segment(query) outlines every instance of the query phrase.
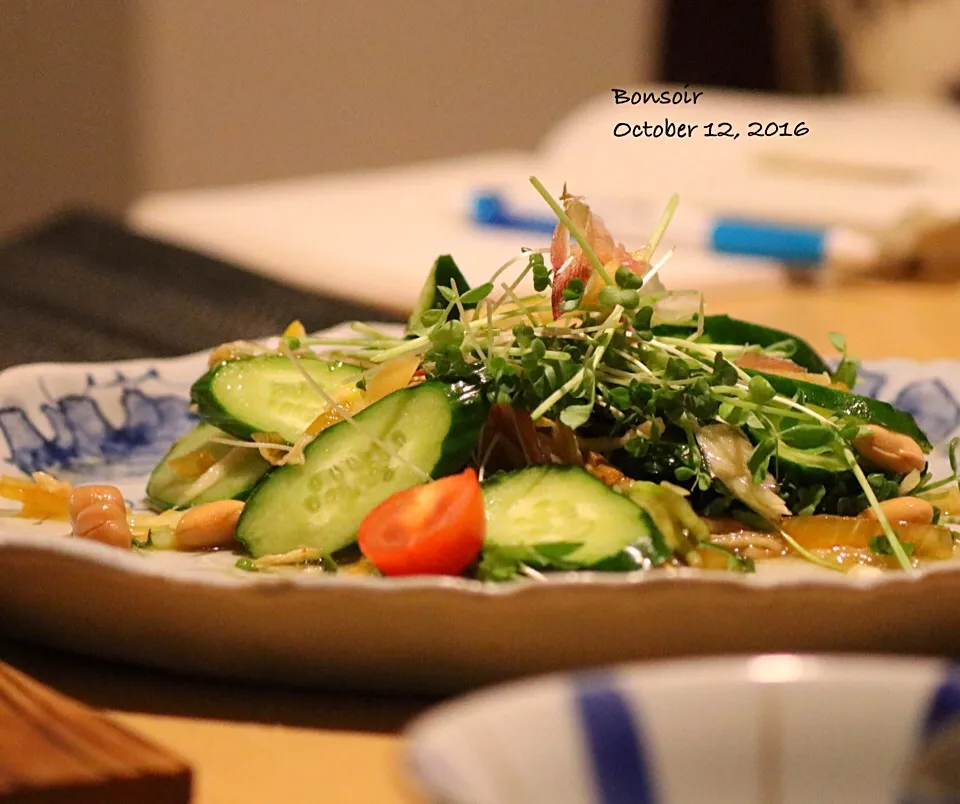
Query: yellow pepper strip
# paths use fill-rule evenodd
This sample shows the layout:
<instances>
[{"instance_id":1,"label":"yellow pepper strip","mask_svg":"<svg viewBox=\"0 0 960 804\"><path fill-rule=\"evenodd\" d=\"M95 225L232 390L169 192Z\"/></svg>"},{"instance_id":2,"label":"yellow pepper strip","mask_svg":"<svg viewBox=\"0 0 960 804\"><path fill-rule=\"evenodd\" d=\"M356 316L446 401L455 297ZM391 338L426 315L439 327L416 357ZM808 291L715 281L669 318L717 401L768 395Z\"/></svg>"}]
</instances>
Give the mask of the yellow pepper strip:
<instances>
[{"instance_id":1,"label":"yellow pepper strip","mask_svg":"<svg viewBox=\"0 0 960 804\"><path fill-rule=\"evenodd\" d=\"M213 452L208 449L201 448L168 461L169 468L179 477L185 479L197 478L218 461Z\"/></svg>"},{"instance_id":2,"label":"yellow pepper strip","mask_svg":"<svg viewBox=\"0 0 960 804\"><path fill-rule=\"evenodd\" d=\"M36 472L31 479L0 474L0 497L22 503L22 507L18 515L25 518L65 520L69 518L69 510L72 487L69 483L62 482L45 473Z\"/></svg>"},{"instance_id":3,"label":"yellow pepper strip","mask_svg":"<svg viewBox=\"0 0 960 804\"><path fill-rule=\"evenodd\" d=\"M299 320L295 320L288 325L283 334L285 337L302 338L306 336L306 331L304 326Z\"/></svg>"},{"instance_id":4,"label":"yellow pepper strip","mask_svg":"<svg viewBox=\"0 0 960 804\"><path fill-rule=\"evenodd\" d=\"M340 410L330 405L307 428L307 434L314 435L343 420L341 410L351 416L398 390L405 388L409 385L420 365L420 356L415 354L405 354L387 361L367 380L365 392L351 384L340 388L332 395Z\"/></svg>"},{"instance_id":5,"label":"yellow pepper strip","mask_svg":"<svg viewBox=\"0 0 960 804\"><path fill-rule=\"evenodd\" d=\"M327 406L322 412L309 426L306 432L311 435L315 435L327 428L343 420L342 411L350 415L357 413L366 406L363 391L353 385L339 389L332 396L339 407Z\"/></svg>"},{"instance_id":6,"label":"yellow pepper strip","mask_svg":"<svg viewBox=\"0 0 960 804\"><path fill-rule=\"evenodd\" d=\"M420 365L421 357L416 354L401 355L383 363L377 371L367 382L367 390L365 395L367 404L372 404L397 390L405 388L409 385Z\"/></svg>"}]
</instances>

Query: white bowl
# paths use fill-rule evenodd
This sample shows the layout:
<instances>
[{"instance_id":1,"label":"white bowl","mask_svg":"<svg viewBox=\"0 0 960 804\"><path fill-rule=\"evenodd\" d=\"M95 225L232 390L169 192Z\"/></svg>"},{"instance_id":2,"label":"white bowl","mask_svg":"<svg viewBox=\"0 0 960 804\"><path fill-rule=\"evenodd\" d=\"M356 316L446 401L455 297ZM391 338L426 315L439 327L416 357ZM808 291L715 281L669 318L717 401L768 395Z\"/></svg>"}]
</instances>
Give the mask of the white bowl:
<instances>
[{"instance_id":1,"label":"white bowl","mask_svg":"<svg viewBox=\"0 0 960 804\"><path fill-rule=\"evenodd\" d=\"M928 804L960 801L960 669L943 662L900 658L829 657L773 654L750 657L624 665L607 671L549 676L481 691L435 708L414 722L408 730L407 760L415 778L432 800L458 804L590 804L862 804Z\"/></svg>"}]
</instances>

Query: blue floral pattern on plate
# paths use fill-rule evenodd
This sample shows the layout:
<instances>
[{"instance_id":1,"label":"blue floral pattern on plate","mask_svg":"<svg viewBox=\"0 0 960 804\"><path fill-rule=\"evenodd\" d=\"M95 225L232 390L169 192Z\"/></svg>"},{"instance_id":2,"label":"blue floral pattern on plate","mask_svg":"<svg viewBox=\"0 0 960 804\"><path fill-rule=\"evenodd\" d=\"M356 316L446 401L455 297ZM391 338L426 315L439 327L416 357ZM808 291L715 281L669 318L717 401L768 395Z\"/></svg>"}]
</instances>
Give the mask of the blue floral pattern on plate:
<instances>
[{"instance_id":1,"label":"blue floral pattern on plate","mask_svg":"<svg viewBox=\"0 0 960 804\"><path fill-rule=\"evenodd\" d=\"M960 406L955 396L941 379L934 377L911 382L901 388L893 402L895 406L912 414L933 443L938 443L948 438L960 425Z\"/></svg>"},{"instance_id":2,"label":"blue floral pattern on plate","mask_svg":"<svg viewBox=\"0 0 960 804\"><path fill-rule=\"evenodd\" d=\"M41 405L40 410L54 431L53 437L45 437L21 406L0 407L0 430L10 451L10 460L25 473L43 470L58 470L75 473L93 465L104 463L125 463L138 465L144 461L158 459L170 443L185 432L196 417L189 413L186 401L176 396L151 396L134 387L123 389L121 399L125 418L118 427L110 423L95 398L79 394L70 394Z\"/></svg>"},{"instance_id":3,"label":"blue floral pattern on plate","mask_svg":"<svg viewBox=\"0 0 960 804\"><path fill-rule=\"evenodd\" d=\"M189 410L189 383L166 376L157 365L93 366L79 375L77 366L25 367L6 373L0 382L0 458L25 473L46 471L68 478L130 478L147 475L175 440L194 426L198 418ZM10 384L15 372L27 372L27 383Z\"/></svg>"}]
</instances>

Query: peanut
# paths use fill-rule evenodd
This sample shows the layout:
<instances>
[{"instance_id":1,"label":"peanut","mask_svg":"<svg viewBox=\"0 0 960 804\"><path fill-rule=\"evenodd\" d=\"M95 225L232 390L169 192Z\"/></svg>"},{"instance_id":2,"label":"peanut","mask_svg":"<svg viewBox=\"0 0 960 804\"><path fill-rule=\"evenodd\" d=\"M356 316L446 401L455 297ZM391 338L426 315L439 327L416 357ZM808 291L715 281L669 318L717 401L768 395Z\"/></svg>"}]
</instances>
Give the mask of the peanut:
<instances>
[{"instance_id":1,"label":"peanut","mask_svg":"<svg viewBox=\"0 0 960 804\"><path fill-rule=\"evenodd\" d=\"M928 501L915 497L898 497L881 502L879 506L889 522L919 524L929 524L933 521L934 512L933 505ZM878 520L877 512L872 508L868 508L860 514L861 518Z\"/></svg>"},{"instance_id":2,"label":"peanut","mask_svg":"<svg viewBox=\"0 0 960 804\"><path fill-rule=\"evenodd\" d=\"M910 437L876 425L871 425L867 428L867 433L859 436L853 440L853 447L864 457L881 468L898 473L906 473L914 469L922 471L926 464L926 459L920 446Z\"/></svg>"},{"instance_id":3,"label":"peanut","mask_svg":"<svg viewBox=\"0 0 960 804\"><path fill-rule=\"evenodd\" d=\"M229 546L233 544L237 523L244 506L243 502L232 500L222 500L201 505L188 509L180 519L174 533L176 548L187 550Z\"/></svg>"}]
</instances>

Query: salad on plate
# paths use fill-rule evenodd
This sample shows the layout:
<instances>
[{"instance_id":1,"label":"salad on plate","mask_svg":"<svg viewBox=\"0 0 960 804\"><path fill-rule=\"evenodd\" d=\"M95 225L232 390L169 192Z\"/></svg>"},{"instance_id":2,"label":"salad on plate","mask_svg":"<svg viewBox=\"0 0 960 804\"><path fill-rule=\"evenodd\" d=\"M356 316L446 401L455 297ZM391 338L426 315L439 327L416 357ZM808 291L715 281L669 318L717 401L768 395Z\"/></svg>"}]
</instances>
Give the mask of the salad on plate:
<instances>
[{"instance_id":1,"label":"salad on plate","mask_svg":"<svg viewBox=\"0 0 960 804\"><path fill-rule=\"evenodd\" d=\"M583 198L564 193L555 200L534 177L531 181L559 220L549 245L516 253L478 287L470 287L450 256L438 257L403 330L353 321L347 337L308 333L296 321L277 339L224 343L211 351L207 370L190 389L198 424L175 443L151 473L144 510L130 508L117 487L69 484L48 474L0 477L0 496L19 501L23 517L71 520L73 536L131 550L236 550L238 571L463 576L488 581L547 578L553 572L660 572L683 566L723 572L757 572L771 562L806 561L828 571L910 571L955 556L951 516L960 512L956 441L948 445L952 473L936 480L926 469L931 443L909 413L853 391L858 365L839 334L830 336L841 357L829 365L808 343L790 333L708 312L697 290L668 290L661 278L673 252L657 253L678 201L673 197L648 242L631 250L616 240Z\"/></svg>"}]
</instances>

